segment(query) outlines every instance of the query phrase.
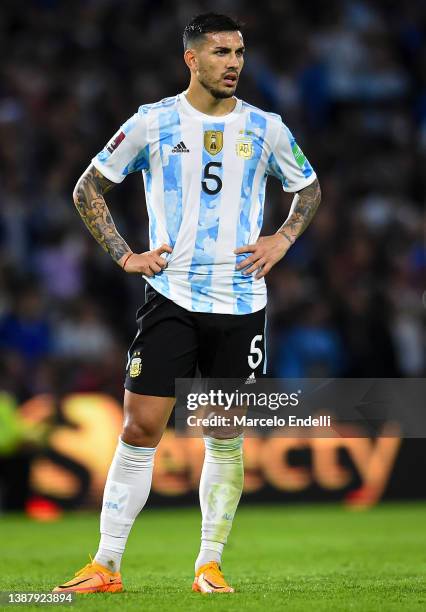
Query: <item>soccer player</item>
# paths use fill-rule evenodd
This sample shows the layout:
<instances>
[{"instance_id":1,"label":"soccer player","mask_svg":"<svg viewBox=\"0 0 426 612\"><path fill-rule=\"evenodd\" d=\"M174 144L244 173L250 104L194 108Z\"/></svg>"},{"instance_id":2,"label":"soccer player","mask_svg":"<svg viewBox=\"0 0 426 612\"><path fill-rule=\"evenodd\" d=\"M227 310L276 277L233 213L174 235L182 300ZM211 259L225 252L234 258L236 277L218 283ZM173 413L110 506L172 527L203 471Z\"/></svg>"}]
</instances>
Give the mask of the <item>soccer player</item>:
<instances>
[{"instance_id":1,"label":"soccer player","mask_svg":"<svg viewBox=\"0 0 426 612\"><path fill-rule=\"evenodd\" d=\"M190 71L190 83L187 91L153 104L143 105L126 121L79 179L74 192L74 202L87 228L125 273L142 275L147 282L145 302L137 314L138 331L128 353L124 400L124 425L106 482L100 523L101 539L95 559L54 591L97 592L122 591L120 565L129 532L149 496L155 451L175 403L175 379L193 377L197 365L203 377L247 378L261 376L266 367L265 340L266 275L310 224L320 202L320 187L315 173L280 116L256 108L234 96L244 61L244 43L239 24L226 16L210 13L197 16L184 29L184 60ZM242 436L218 437L205 436L205 457L200 484L200 500L202 516L201 548L195 563L194 591L205 593L233 593L221 570L221 558L243 488ZM132 172L142 172L149 218L150 251L135 254L118 232L105 201L105 194ZM262 224L266 181L270 174L280 179L284 190L295 194L288 218L274 235L259 237Z\"/></svg>"}]
</instances>

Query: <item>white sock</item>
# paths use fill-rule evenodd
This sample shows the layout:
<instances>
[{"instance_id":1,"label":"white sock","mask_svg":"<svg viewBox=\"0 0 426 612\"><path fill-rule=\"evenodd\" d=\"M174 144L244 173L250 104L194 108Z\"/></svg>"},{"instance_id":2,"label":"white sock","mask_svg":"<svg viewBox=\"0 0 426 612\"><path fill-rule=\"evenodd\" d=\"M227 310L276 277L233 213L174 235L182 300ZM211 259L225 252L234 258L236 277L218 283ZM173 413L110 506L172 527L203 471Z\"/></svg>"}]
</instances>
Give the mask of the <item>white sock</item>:
<instances>
[{"instance_id":1,"label":"white sock","mask_svg":"<svg viewBox=\"0 0 426 612\"><path fill-rule=\"evenodd\" d=\"M155 448L134 447L125 443L120 438L108 475L104 492L100 524L101 537L98 551L95 557L95 561L115 572L119 571L122 557L131 528L135 519L146 503L150 490L154 460Z\"/></svg>"},{"instance_id":2,"label":"white sock","mask_svg":"<svg viewBox=\"0 0 426 612\"><path fill-rule=\"evenodd\" d=\"M242 493L244 474L242 449L243 435L225 441L205 436L205 457L200 482L200 501L202 516L202 535L200 552L195 563L195 571L209 561L217 561L220 565L222 553L232 526L233 519Z\"/></svg>"}]
</instances>

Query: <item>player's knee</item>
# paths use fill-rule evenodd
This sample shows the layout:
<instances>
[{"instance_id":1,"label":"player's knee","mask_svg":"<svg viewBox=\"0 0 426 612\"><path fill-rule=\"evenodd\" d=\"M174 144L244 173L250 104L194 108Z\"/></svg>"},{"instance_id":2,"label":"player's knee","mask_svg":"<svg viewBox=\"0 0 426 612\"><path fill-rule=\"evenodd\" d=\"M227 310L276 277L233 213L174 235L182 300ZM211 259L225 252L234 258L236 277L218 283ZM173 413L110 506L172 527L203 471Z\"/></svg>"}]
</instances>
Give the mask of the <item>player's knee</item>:
<instances>
[{"instance_id":1,"label":"player's knee","mask_svg":"<svg viewBox=\"0 0 426 612\"><path fill-rule=\"evenodd\" d=\"M133 420L133 421L128 422L124 425L121 437L124 442L133 446L144 447L153 447L158 445L162 433L154 424L144 423Z\"/></svg>"}]
</instances>

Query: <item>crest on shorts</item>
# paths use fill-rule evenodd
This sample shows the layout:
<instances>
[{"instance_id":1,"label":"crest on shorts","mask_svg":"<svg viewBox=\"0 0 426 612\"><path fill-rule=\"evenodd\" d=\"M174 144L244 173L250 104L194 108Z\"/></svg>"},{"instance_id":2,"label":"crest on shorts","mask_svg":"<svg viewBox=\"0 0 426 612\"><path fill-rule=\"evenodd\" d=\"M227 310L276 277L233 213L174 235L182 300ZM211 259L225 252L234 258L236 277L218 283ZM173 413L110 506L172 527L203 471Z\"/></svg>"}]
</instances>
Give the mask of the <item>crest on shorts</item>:
<instances>
[{"instance_id":1,"label":"crest on shorts","mask_svg":"<svg viewBox=\"0 0 426 612\"><path fill-rule=\"evenodd\" d=\"M223 146L223 133L224 132L220 131L209 130L204 132L204 147L210 155L216 155L222 150Z\"/></svg>"},{"instance_id":2,"label":"crest on shorts","mask_svg":"<svg viewBox=\"0 0 426 612\"><path fill-rule=\"evenodd\" d=\"M141 372L142 368L142 359L139 357L133 357L130 364L129 372L129 376L133 378L139 376Z\"/></svg>"},{"instance_id":3,"label":"crest on shorts","mask_svg":"<svg viewBox=\"0 0 426 612\"><path fill-rule=\"evenodd\" d=\"M252 139L249 136L239 137L236 143L236 154L240 157L247 160L252 158L254 153L254 148Z\"/></svg>"}]
</instances>

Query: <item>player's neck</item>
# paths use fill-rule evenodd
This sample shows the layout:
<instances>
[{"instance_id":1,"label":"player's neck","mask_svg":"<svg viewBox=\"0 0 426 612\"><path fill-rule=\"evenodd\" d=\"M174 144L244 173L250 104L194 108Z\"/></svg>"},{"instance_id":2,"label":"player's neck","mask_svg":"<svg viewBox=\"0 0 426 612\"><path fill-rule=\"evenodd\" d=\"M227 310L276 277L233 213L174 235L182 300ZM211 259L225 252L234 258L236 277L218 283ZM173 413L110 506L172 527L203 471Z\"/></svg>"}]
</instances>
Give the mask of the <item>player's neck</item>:
<instances>
[{"instance_id":1,"label":"player's neck","mask_svg":"<svg viewBox=\"0 0 426 612\"><path fill-rule=\"evenodd\" d=\"M203 114L215 116L223 116L232 112L236 105L237 101L235 97L220 99L213 97L207 90L200 86L198 86L192 83L191 82L185 95L190 105Z\"/></svg>"}]
</instances>

